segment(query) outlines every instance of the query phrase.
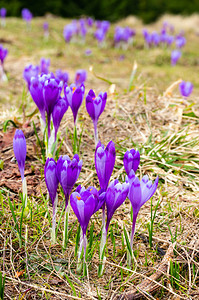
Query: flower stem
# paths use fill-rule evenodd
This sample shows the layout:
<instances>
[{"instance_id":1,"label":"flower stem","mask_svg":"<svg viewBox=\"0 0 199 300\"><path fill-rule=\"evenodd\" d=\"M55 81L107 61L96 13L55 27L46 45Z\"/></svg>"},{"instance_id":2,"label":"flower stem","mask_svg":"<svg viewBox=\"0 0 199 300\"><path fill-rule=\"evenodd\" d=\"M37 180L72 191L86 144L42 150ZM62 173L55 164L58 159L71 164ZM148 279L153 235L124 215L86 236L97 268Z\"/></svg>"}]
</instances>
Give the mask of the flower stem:
<instances>
[{"instance_id":1,"label":"flower stem","mask_svg":"<svg viewBox=\"0 0 199 300\"><path fill-rule=\"evenodd\" d=\"M97 124L97 120L93 120L94 128L94 132L95 144L95 148L97 146L98 142L98 133Z\"/></svg>"},{"instance_id":2,"label":"flower stem","mask_svg":"<svg viewBox=\"0 0 199 300\"><path fill-rule=\"evenodd\" d=\"M23 199L25 203L25 207L24 205L25 209L27 205L27 186L26 179L24 176L22 183L22 187Z\"/></svg>"},{"instance_id":3,"label":"flower stem","mask_svg":"<svg viewBox=\"0 0 199 300\"><path fill-rule=\"evenodd\" d=\"M68 222L70 207L68 204L65 210L64 225L63 240L63 249L65 250L67 245L68 239Z\"/></svg>"},{"instance_id":4,"label":"flower stem","mask_svg":"<svg viewBox=\"0 0 199 300\"><path fill-rule=\"evenodd\" d=\"M102 232L100 246L100 252L99 256L100 262L98 270L98 275L99 277L102 276L105 264L106 259L105 254L105 250L107 235L107 226L105 226L105 223L102 229Z\"/></svg>"},{"instance_id":5,"label":"flower stem","mask_svg":"<svg viewBox=\"0 0 199 300\"><path fill-rule=\"evenodd\" d=\"M51 240L52 244L55 244L56 242L56 236L55 232L56 226L56 215L57 209L58 195L56 194L55 202L54 203L53 208L53 212L52 225Z\"/></svg>"}]
</instances>

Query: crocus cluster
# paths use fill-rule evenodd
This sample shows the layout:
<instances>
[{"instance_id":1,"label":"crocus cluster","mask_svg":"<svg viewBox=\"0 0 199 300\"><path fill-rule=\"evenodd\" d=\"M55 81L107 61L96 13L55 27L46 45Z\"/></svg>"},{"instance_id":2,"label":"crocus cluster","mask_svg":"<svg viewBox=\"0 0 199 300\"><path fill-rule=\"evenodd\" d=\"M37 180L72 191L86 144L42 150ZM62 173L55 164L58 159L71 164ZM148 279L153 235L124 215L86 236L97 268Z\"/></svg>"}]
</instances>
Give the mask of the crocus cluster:
<instances>
[{"instance_id":1,"label":"crocus cluster","mask_svg":"<svg viewBox=\"0 0 199 300\"><path fill-rule=\"evenodd\" d=\"M60 97L63 85L63 83L56 78L51 74L45 74L34 77L31 77L31 81L29 86L29 90L33 100L37 106L41 114L43 126L45 129L46 119L47 115L48 139L47 144L48 142L47 153L51 153L53 143L56 141L56 137L58 128L62 118L64 114L68 108L68 103L66 99ZM54 128L55 132L55 136L50 141L51 133L51 118L53 118Z\"/></svg>"},{"instance_id":2,"label":"crocus cluster","mask_svg":"<svg viewBox=\"0 0 199 300\"><path fill-rule=\"evenodd\" d=\"M169 47L175 41L174 36L173 36L169 34L164 31L161 31L161 33L159 33L155 31L151 33L147 32L149 31L145 29L143 29L143 35L145 42L146 46L149 47L156 47L161 45Z\"/></svg>"},{"instance_id":3,"label":"crocus cluster","mask_svg":"<svg viewBox=\"0 0 199 300\"><path fill-rule=\"evenodd\" d=\"M58 202L57 191L59 182L64 192L65 198L65 221L63 239L63 245L65 249L67 238L67 233L69 208L68 207L70 194L79 176L82 166L82 161L76 153L71 161L68 155L60 156L57 162L57 164L53 158L48 158L45 164L44 172L46 184L52 204L53 208L52 237L52 242L55 243L55 234L56 218L57 200Z\"/></svg>"},{"instance_id":4,"label":"crocus cluster","mask_svg":"<svg viewBox=\"0 0 199 300\"><path fill-rule=\"evenodd\" d=\"M74 20L70 23L64 27L64 31L63 32L64 38L67 43L71 41L73 39L74 42L76 38L77 40L79 37L81 41L84 42L85 42L85 39L87 31L87 24L86 19L83 19L83 18L79 20Z\"/></svg>"},{"instance_id":5,"label":"crocus cluster","mask_svg":"<svg viewBox=\"0 0 199 300\"><path fill-rule=\"evenodd\" d=\"M44 172L47 189L51 200L53 209L52 234L52 242L55 243L56 239L55 233L57 204L58 200L57 191L60 182L65 198L65 215L63 239L63 248L66 249L68 236L68 229L69 207L71 206L80 224L81 229L79 243L78 260L77 269L79 273L82 267L81 254L84 248L84 263L86 263L86 257L87 239L86 234L89 222L93 215L102 208L102 232L99 257L100 257L100 263L98 273L100 277L103 273L105 262L105 249L109 226L112 218L115 212L124 202L128 195L133 211L133 219L130 246L133 247L133 239L135 231L135 225L139 211L142 205L151 198L157 189L158 181L158 176L153 185L146 174L140 181L135 175L140 162L140 156L139 152L133 149L125 153L124 158L124 168L127 174L126 178L126 182L122 183L117 179L110 181L111 176L113 171L116 157L115 145L111 140L106 147L99 141L96 148L95 155L95 166L101 190L97 190L93 185L86 188L79 185L73 193L72 190L79 176L82 166L82 161L76 153L71 161L68 155L60 156L57 162L52 158L48 158L46 162Z\"/></svg>"},{"instance_id":6,"label":"crocus cluster","mask_svg":"<svg viewBox=\"0 0 199 300\"><path fill-rule=\"evenodd\" d=\"M0 10L1 25L3 27L5 27L6 23L6 15L7 11L6 8L2 7Z\"/></svg>"},{"instance_id":7,"label":"crocus cluster","mask_svg":"<svg viewBox=\"0 0 199 300\"><path fill-rule=\"evenodd\" d=\"M123 28L124 27L117 26L116 28L115 26L114 42L116 47L123 47L121 48L125 49L129 46L128 45L132 44L133 40L134 35L135 37L135 31L129 27L128 26Z\"/></svg>"}]
</instances>

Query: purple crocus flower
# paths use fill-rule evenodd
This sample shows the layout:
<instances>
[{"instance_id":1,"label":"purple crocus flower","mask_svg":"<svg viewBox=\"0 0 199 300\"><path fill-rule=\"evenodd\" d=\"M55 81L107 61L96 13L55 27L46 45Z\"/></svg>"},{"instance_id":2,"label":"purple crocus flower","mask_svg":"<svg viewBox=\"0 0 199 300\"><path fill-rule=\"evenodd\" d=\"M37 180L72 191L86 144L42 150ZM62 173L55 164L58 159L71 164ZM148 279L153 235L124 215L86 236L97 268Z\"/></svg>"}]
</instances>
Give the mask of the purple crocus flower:
<instances>
[{"instance_id":1,"label":"purple crocus flower","mask_svg":"<svg viewBox=\"0 0 199 300\"><path fill-rule=\"evenodd\" d=\"M48 74L49 73L50 59L41 58L40 65L40 70L41 74Z\"/></svg>"},{"instance_id":2,"label":"purple crocus flower","mask_svg":"<svg viewBox=\"0 0 199 300\"><path fill-rule=\"evenodd\" d=\"M72 160L67 155L61 156L59 158L57 162L57 169L56 167L57 176L62 187L64 192L65 198L65 208L67 208L68 204L69 196L72 190L72 189L78 178L82 167L82 160L79 160L79 158L78 154L75 154Z\"/></svg>"},{"instance_id":3,"label":"purple crocus flower","mask_svg":"<svg viewBox=\"0 0 199 300\"><path fill-rule=\"evenodd\" d=\"M176 65L176 64L180 58L181 56L181 51L176 49L177 50L173 50L171 54L171 64L172 66Z\"/></svg>"},{"instance_id":4,"label":"purple crocus flower","mask_svg":"<svg viewBox=\"0 0 199 300\"><path fill-rule=\"evenodd\" d=\"M32 14L29 9L25 8L23 9L22 10L22 18L28 23L30 23L32 19Z\"/></svg>"},{"instance_id":5,"label":"purple crocus flower","mask_svg":"<svg viewBox=\"0 0 199 300\"><path fill-rule=\"evenodd\" d=\"M37 106L41 114L41 117L45 126L46 122L45 111L45 106L43 92L43 86L42 77L40 76L37 77L32 77L31 80L29 88L29 91L31 95L33 100Z\"/></svg>"},{"instance_id":6,"label":"purple crocus flower","mask_svg":"<svg viewBox=\"0 0 199 300\"><path fill-rule=\"evenodd\" d=\"M96 148L95 155L95 166L100 185L101 189L104 191L106 191L108 186L109 181L114 167L116 155L114 142L110 141L107 145L105 149L104 150L104 145L99 141Z\"/></svg>"},{"instance_id":7,"label":"purple crocus flower","mask_svg":"<svg viewBox=\"0 0 199 300\"><path fill-rule=\"evenodd\" d=\"M131 249L133 245L133 239L134 237L136 220L140 209L142 205L143 205L152 197L156 190L158 185L158 176L156 179L153 185L151 181L150 181L147 175L143 176L143 177L141 181L136 177L135 178L130 185L129 192L129 198L132 205L133 211L133 220L131 236ZM132 170L131 173L133 172Z\"/></svg>"},{"instance_id":8,"label":"purple crocus flower","mask_svg":"<svg viewBox=\"0 0 199 300\"><path fill-rule=\"evenodd\" d=\"M90 27L92 27L94 23L94 20L90 17L88 17L86 21L87 21L87 25Z\"/></svg>"},{"instance_id":9,"label":"purple crocus flower","mask_svg":"<svg viewBox=\"0 0 199 300\"><path fill-rule=\"evenodd\" d=\"M73 112L74 122L76 125L77 114L80 107L83 101L84 96L85 88L83 84L80 86L76 86L75 84L71 84L70 86L65 85L64 90L65 98L67 99L68 103L71 108L72 112Z\"/></svg>"},{"instance_id":10,"label":"purple crocus flower","mask_svg":"<svg viewBox=\"0 0 199 300\"><path fill-rule=\"evenodd\" d=\"M82 69L80 69L76 71L75 78L75 82L76 86L80 86L81 85L85 83L83 82L85 82L87 78L87 74L86 70Z\"/></svg>"},{"instance_id":11,"label":"purple crocus flower","mask_svg":"<svg viewBox=\"0 0 199 300\"><path fill-rule=\"evenodd\" d=\"M98 41L99 45L102 44L103 41L105 40L106 34L100 27L99 30L98 28L94 34L94 36Z\"/></svg>"},{"instance_id":12,"label":"purple crocus flower","mask_svg":"<svg viewBox=\"0 0 199 300\"><path fill-rule=\"evenodd\" d=\"M193 88L193 84L191 82L187 82L183 81L179 84L179 89L182 96L184 97L188 97L192 92Z\"/></svg>"},{"instance_id":13,"label":"purple crocus flower","mask_svg":"<svg viewBox=\"0 0 199 300\"><path fill-rule=\"evenodd\" d=\"M27 82L28 88L30 87L31 79L33 77L38 77L39 73L39 66L34 66L31 64L27 66L26 66L23 73L23 76L26 82Z\"/></svg>"},{"instance_id":14,"label":"purple crocus flower","mask_svg":"<svg viewBox=\"0 0 199 300\"><path fill-rule=\"evenodd\" d=\"M130 184L126 183L121 184L117 179L112 181L111 182L108 187L106 194L106 198L107 214L106 228L106 232L108 232L108 228L112 217L117 208L124 202L127 197L129 190L129 185Z\"/></svg>"},{"instance_id":15,"label":"purple crocus flower","mask_svg":"<svg viewBox=\"0 0 199 300\"><path fill-rule=\"evenodd\" d=\"M176 39L176 47L178 48L182 48L186 43L186 38L183 36L177 36Z\"/></svg>"},{"instance_id":16,"label":"purple crocus flower","mask_svg":"<svg viewBox=\"0 0 199 300\"><path fill-rule=\"evenodd\" d=\"M55 243L56 241L55 235L56 219L56 212L58 199L57 194L57 190L59 182L57 177L56 170L56 163L53 158L48 158L46 161L44 170L45 180L49 195L52 203L53 209L52 228L52 242Z\"/></svg>"},{"instance_id":17,"label":"purple crocus flower","mask_svg":"<svg viewBox=\"0 0 199 300\"><path fill-rule=\"evenodd\" d=\"M96 205L94 213L98 211L102 206L104 204L105 200L106 193L101 190L99 192L95 187L91 186L89 186L86 190L85 187L81 187L81 185L80 185L76 188L75 192L78 192L80 194L85 191L88 191L94 195L96 201Z\"/></svg>"},{"instance_id":18,"label":"purple crocus flower","mask_svg":"<svg viewBox=\"0 0 199 300\"><path fill-rule=\"evenodd\" d=\"M67 84L69 80L69 76L67 72L63 72L61 69L57 69L59 70L56 70L56 78L58 78L61 82L62 80L63 84Z\"/></svg>"},{"instance_id":19,"label":"purple crocus flower","mask_svg":"<svg viewBox=\"0 0 199 300\"><path fill-rule=\"evenodd\" d=\"M81 255L82 245L84 248L84 264L86 261L86 250L87 244L86 233L88 225L89 222L91 217L94 213L95 212L98 201L97 197L89 190L82 190L84 191L80 191L80 193L76 192L72 193L70 199L71 206L80 224L82 231L83 236L81 237L80 242L80 248L79 252ZM78 263L80 263L80 255L78 255Z\"/></svg>"},{"instance_id":20,"label":"purple crocus flower","mask_svg":"<svg viewBox=\"0 0 199 300\"><path fill-rule=\"evenodd\" d=\"M44 31L48 31L49 30L49 26L48 22L44 22L43 25L43 27Z\"/></svg>"},{"instance_id":21,"label":"purple crocus flower","mask_svg":"<svg viewBox=\"0 0 199 300\"><path fill-rule=\"evenodd\" d=\"M22 130L17 129L14 136L13 141L13 148L16 160L17 160L19 169L21 176L22 182L24 179L24 171L25 167L26 153L26 142L25 137Z\"/></svg>"},{"instance_id":22,"label":"purple crocus flower","mask_svg":"<svg viewBox=\"0 0 199 300\"><path fill-rule=\"evenodd\" d=\"M56 198L57 190L59 182L58 177L57 179L56 167L56 163L54 159L52 158L48 158L46 161L44 171L46 185L48 190L51 201L52 202L52 206L54 206L55 198Z\"/></svg>"},{"instance_id":23,"label":"purple crocus flower","mask_svg":"<svg viewBox=\"0 0 199 300\"><path fill-rule=\"evenodd\" d=\"M55 105L53 109L52 115L53 123L55 130L55 140L56 142L57 132L59 127L62 119L69 106L67 100L64 98L60 97L55 104Z\"/></svg>"},{"instance_id":24,"label":"purple crocus flower","mask_svg":"<svg viewBox=\"0 0 199 300\"><path fill-rule=\"evenodd\" d=\"M101 91L97 97L92 89L91 89L86 97L86 108L88 113L93 121L94 126L95 140L95 145L97 146L98 139L97 124L100 115L101 115L105 108L107 96L107 92L103 93Z\"/></svg>"},{"instance_id":25,"label":"purple crocus flower","mask_svg":"<svg viewBox=\"0 0 199 300\"><path fill-rule=\"evenodd\" d=\"M69 24L64 27L64 31L63 32L64 38L67 43L70 42L70 41L75 33L76 33L77 27L76 29L76 24L74 23L70 23L72 24Z\"/></svg>"},{"instance_id":26,"label":"purple crocus flower","mask_svg":"<svg viewBox=\"0 0 199 300\"><path fill-rule=\"evenodd\" d=\"M0 14L1 18L5 18L6 16L7 11L6 8L2 7L0 10Z\"/></svg>"},{"instance_id":27,"label":"purple crocus flower","mask_svg":"<svg viewBox=\"0 0 199 300\"><path fill-rule=\"evenodd\" d=\"M134 172L136 172L138 168L140 161L140 155L139 151L137 151L133 149L129 150L131 151L126 151L126 154L125 152L123 162L125 170L127 174L128 176L130 172L133 169Z\"/></svg>"},{"instance_id":28,"label":"purple crocus flower","mask_svg":"<svg viewBox=\"0 0 199 300\"><path fill-rule=\"evenodd\" d=\"M43 94L44 98L45 108L47 113L48 121L48 138L50 138L50 127L51 115L53 111L56 101L59 99L62 89L63 84L58 79L52 78L48 78L44 83Z\"/></svg>"},{"instance_id":29,"label":"purple crocus flower","mask_svg":"<svg viewBox=\"0 0 199 300\"><path fill-rule=\"evenodd\" d=\"M7 11L6 8L2 7L0 10L1 24L2 27L5 27L6 23L5 20Z\"/></svg>"},{"instance_id":30,"label":"purple crocus flower","mask_svg":"<svg viewBox=\"0 0 199 300\"><path fill-rule=\"evenodd\" d=\"M8 53L8 49L4 48L3 45L0 44L0 60L3 67L3 65L4 61Z\"/></svg>"}]
</instances>

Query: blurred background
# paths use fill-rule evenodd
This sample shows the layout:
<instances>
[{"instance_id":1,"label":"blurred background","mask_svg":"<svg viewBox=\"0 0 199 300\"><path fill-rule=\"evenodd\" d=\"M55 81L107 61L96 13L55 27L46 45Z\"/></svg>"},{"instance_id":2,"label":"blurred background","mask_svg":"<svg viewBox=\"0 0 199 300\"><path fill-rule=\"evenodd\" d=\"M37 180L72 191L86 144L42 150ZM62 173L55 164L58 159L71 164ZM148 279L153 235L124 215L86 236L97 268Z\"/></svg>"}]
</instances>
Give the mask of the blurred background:
<instances>
[{"instance_id":1,"label":"blurred background","mask_svg":"<svg viewBox=\"0 0 199 300\"><path fill-rule=\"evenodd\" d=\"M42 0L0 0L0 7L6 7L8 16L21 16L21 12L22 8L28 8L32 12L34 16L43 16L48 13L69 18L74 18L85 15L94 17L96 19L100 20L104 19L112 21L116 21L129 15L135 15L142 19L144 23L149 23L154 21L164 13L170 13L175 14L188 15L199 12L199 0L190 0L192 1L184 0L110 0L94 0L90 1L86 0Z\"/></svg>"}]
</instances>

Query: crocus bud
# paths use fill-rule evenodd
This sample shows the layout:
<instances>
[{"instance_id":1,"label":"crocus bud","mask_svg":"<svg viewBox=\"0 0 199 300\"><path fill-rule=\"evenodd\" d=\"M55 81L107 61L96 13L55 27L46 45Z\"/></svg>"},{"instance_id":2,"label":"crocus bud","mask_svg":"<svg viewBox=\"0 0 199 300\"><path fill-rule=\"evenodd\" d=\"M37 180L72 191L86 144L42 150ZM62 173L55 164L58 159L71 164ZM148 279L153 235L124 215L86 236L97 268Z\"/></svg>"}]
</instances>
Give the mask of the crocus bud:
<instances>
[{"instance_id":1,"label":"crocus bud","mask_svg":"<svg viewBox=\"0 0 199 300\"><path fill-rule=\"evenodd\" d=\"M15 135L13 139L13 148L16 160L17 160L19 169L21 176L23 182L24 176L25 163L26 157L26 142L25 137L22 130L17 129L15 133Z\"/></svg>"},{"instance_id":2,"label":"crocus bud","mask_svg":"<svg viewBox=\"0 0 199 300\"><path fill-rule=\"evenodd\" d=\"M135 149L131 149L131 150L126 152L124 156L123 162L125 170L128 176L130 172L133 169L134 172L136 172L138 168L140 161L140 155L139 151L133 150Z\"/></svg>"},{"instance_id":3,"label":"crocus bud","mask_svg":"<svg viewBox=\"0 0 199 300\"><path fill-rule=\"evenodd\" d=\"M115 146L113 142L111 141L108 143L106 148L104 150L104 145L102 145L100 141L99 141L96 148L95 155L95 166L100 185L101 189L104 191L106 191L114 166L115 162L116 154L115 150Z\"/></svg>"},{"instance_id":4,"label":"crocus bud","mask_svg":"<svg viewBox=\"0 0 199 300\"><path fill-rule=\"evenodd\" d=\"M85 88L83 84L80 86L79 87L74 84L71 84L70 87L66 85L65 84L64 90L65 98L67 99L68 103L71 108L72 112L73 112L74 122L76 125L76 120L78 111L83 101L84 96Z\"/></svg>"},{"instance_id":5,"label":"crocus bud","mask_svg":"<svg viewBox=\"0 0 199 300\"><path fill-rule=\"evenodd\" d=\"M55 130L55 140L56 142L57 132L59 127L62 119L64 115L68 108L68 103L66 99L60 97L55 104L54 108L53 109L52 115L53 123Z\"/></svg>"},{"instance_id":6,"label":"crocus bud","mask_svg":"<svg viewBox=\"0 0 199 300\"><path fill-rule=\"evenodd\" d=\"M184 97L188 97L192 92L193 88L193 84L191 82L187 82L183 81L179 84L179 89L182 96Z\"/></svg>"},{"instance_id":7,"label":"crocus bud","mask_svg":"<svg viewBox=\"0 0 199 300\"><path fill-rule=\"evenodd\" d=\"M48 190L49 194L52 204L52 206L54 206L54 202L56 197L58 185L59 183L57 176L56 169L56 163L53 158L48 158L46 161L44 171L46 185Z\"/></svg>"},{"instance_id":8,"label":"crocus bud","mask_svg":"<svg viewBox=\"0 0 199 300\"><path fill-rule=\"evenodd\" d=\"M65 196L65 200L66 206L67 208L70 192L71 194L72 189L78 178L82 167L82 160L79 160L79 157L76 153L71 161L68 155L60 156L57 162L57 166L56 170L58 179L63 189Z\"/></svg>"}]
</instances>

